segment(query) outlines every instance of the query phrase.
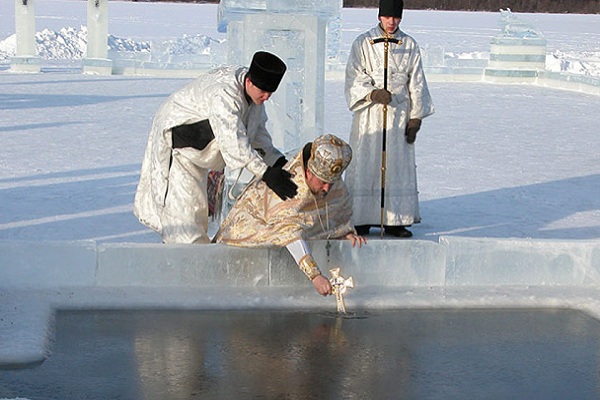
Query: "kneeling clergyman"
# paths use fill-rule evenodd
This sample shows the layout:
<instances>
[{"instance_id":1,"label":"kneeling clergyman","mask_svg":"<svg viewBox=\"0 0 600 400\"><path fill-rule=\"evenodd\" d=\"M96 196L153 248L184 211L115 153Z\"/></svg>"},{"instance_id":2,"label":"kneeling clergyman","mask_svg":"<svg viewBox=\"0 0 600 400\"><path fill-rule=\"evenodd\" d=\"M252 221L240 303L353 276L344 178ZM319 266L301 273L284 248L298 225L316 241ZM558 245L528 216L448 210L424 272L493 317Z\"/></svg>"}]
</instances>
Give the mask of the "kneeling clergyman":
<instances>
[{"instance_id":1,"label":"kneeling clergyman","mask_svg":"<svg viewBox=\"0 0 600 400\"><path fill-rule=\"evenodd\" d=\"M262 181L253 181L245 190L238 199L214 238L214 242L241 247L286 247L302 271L312 283L318 293L325 296L333 293L330 281L322 275L305 240L349 239L355 245L361 246L367 241L357 234L352 225L352 200L341 177L352 158L352 150L348 144L334 135L327 134L318 137L311 143L306 144L299 153L282 168L292 173L292 179L298 188L297 195L291 199L284 201L278 196Z\"/></svg>"}]
</instances>

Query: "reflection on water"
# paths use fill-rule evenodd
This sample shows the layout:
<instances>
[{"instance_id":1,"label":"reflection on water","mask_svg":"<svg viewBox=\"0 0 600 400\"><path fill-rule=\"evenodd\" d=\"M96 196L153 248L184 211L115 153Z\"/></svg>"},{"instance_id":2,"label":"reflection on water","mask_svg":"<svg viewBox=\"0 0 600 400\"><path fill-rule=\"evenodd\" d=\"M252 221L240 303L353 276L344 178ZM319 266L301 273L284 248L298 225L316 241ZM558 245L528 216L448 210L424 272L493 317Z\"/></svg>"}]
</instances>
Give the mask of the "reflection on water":
<instances>
[{"instance_id":1,"label":"reflection on water","mask_svg":"<svg viewBox=\"0 0 600 400\"><path fill-rule=\"evenodd\" d=\"M381 310L356 312L345 315L326 312L245 311L72 311L58 313L55 338L50 358L37 369L0 371L0 398L87 399L443 399L503 398L519 399L600 398L598 386L600 331L598 322L580 312L563 310Z\"/></svg>"}]
</instances>

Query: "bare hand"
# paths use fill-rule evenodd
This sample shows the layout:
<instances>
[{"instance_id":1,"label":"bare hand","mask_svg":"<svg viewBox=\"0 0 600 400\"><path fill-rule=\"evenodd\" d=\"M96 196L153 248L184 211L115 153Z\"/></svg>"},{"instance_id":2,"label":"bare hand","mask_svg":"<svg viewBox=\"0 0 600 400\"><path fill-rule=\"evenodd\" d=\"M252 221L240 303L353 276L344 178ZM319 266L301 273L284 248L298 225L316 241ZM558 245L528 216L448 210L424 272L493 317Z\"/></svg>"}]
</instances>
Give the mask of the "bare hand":
<instances>
[{"instance_id":1,"label":"bare hand","mask_svg":"<svg viewBox=\"0 0 600 400\"><path fill-rule=\"evenodd\" d=\"M358 244L359 249L363 244L366 244L367 240L363 237L354 233L350 233L346 235L346 239L350 240L353 248L354 246Z\"/></svg>"},{"instance_id":2,"label":"bare hand","mask_svg":"<svg viewBox=\"0 0 600 400\"><path fill-rule=\"evenodd\" d=\"M323 296L326 296L332 294L332 290L333 290L330 282L327 278L322 275L319 275L313 279L312 282L317 292Z\"/></svg>"}]
</instances>

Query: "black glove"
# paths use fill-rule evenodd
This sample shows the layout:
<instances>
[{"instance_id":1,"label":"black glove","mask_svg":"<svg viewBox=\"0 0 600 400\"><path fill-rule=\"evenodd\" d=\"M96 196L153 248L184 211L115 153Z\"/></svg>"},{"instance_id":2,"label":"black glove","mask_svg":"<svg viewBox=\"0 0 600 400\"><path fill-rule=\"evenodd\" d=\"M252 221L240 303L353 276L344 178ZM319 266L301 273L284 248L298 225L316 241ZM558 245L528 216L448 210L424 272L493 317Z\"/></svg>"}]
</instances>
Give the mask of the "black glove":
<instances>
[{"instance_id":1,"label":"black glove","mask_svg":"<svg viewBox=\"0 0 600 400\"><path fill-rule=\"evenodd\" d=\"M283 168L287 162L288 160L284 157L286 156L282 156L274 163L273 168Z\"/></svg>"},{"instance_id":2,"label":"black glove","mask_svg":"<svg viewBox=\"0 0 600 400\"><path fill-rule=\"evenodd\" d=\"M417 133L419 131L421 124L421 120L419 119L410 119L407 125L405 133L407 143L412 144L414 143L416 139Z\"/></svg>"},{"instance_id":3,"label":"black glove","mask_svg":"<svg viewBox=\"0 0 600 400\"><path fill-rule=\"evenodd\" d=\"M297 186L291 179L291 173L280 168L268 167L262 178L269 188L275 192L282 200L286 200L289 198L293 198L297 193Z\"/></svg>"},{"instance_id":4,"label":"black glove","mask_svg":"<svg viewBox=\"0 0 600 400\"><path fill-rule=\"evenodd\" d=\"M376 89L371 92L370 96L371 100L371 101L385 105L389 104L391 101L391 93L385 89Z\"/></svg>"}]
</instances>

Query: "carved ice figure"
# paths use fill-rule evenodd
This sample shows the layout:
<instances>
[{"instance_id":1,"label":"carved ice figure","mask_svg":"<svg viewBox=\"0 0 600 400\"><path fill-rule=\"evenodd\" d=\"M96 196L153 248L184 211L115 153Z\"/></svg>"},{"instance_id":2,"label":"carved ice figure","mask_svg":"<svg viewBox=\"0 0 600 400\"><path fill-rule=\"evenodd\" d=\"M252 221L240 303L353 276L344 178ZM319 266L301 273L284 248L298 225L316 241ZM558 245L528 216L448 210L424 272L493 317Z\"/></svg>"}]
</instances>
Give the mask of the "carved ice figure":
<instances>
[{"instance_id":1,"label":"carved ice figure","mask_svg":"<svg viewBox=\"0 0 600 400\"><path fill-rule=\"evenodd\" d=\"M502 36L508 37L525 38L543 38L543 35L540 30L517 16L508 8L506 10L500 9L501 16L500 21Z\"/></svg>"}]
</instances>

